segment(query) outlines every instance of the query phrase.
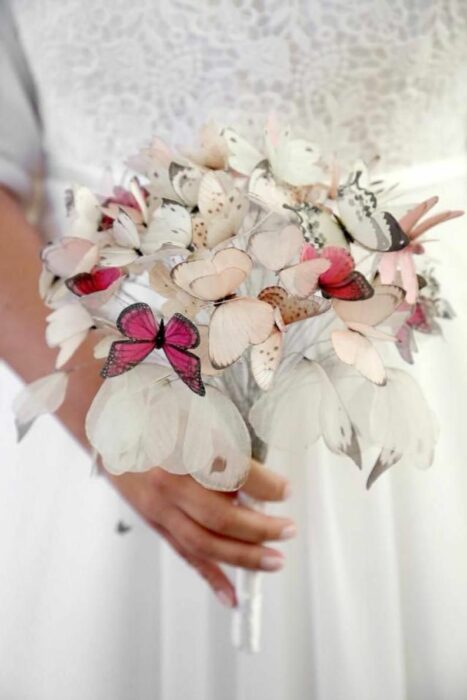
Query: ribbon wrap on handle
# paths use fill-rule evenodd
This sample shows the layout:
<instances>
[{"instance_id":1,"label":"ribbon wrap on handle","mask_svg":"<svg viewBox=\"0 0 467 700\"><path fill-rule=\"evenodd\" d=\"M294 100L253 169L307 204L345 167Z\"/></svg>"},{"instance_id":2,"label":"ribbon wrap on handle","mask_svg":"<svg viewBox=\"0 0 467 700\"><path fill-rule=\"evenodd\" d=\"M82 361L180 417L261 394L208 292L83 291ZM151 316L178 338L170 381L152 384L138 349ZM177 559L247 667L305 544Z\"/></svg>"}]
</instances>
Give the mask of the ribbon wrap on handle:
<instances>
[{"instance_id":1,"label":"ribbon wrap on handle","mask_svg":"<svg viewBox=\"0 0 467 700\"><path fill-rule=\"evenodd\" d=\"M233 610L232 627L232 643L236 649L252 653L260 652L261 644L262 610L262 593L263 573L239 568L236 573L235 581L237 601L237 607ZM240 491L238 495L239 503L244 506L258 510L264 510L264 504L248 496ZM263 463L266 458L267 446L256 438L253 442L253 458Z\"/></svg>"}]
</instances>

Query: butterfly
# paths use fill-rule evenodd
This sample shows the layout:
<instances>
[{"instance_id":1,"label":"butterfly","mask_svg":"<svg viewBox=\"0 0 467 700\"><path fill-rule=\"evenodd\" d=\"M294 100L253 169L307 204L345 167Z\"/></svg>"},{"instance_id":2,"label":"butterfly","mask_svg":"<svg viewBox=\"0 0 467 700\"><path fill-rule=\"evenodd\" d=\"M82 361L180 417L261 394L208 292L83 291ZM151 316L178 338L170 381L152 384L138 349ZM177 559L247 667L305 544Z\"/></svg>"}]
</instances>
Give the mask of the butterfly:
<instances>
[{"instance_id":1,"label":"butterfly","mask_svg":"<svg viewBox=\"0 0 467 700\"><path fill-rule=\"evenodd\" d=\"M254 169L248 181L248 194L251 200L258 205L268 210L279 214L284 212L284 208L294 208L298 203L299 195L295 189L285 183L277 181L272 171L270 163L266 160L262 160Z\"/></svg>"},{"instance_id":2,"label":"butterfly","mask_svg":"<svg viewBox=\"0 0 467 700\"><path fill-rule=\"evenodd\" d=\"M101 372L104 378L114 377L128 371L140 363L152 352L157 349L162 349L175 372L190 389L201 396L205 395L205 388L201 378L200 359L188 350L198 346L200 340L197 328L191 321L180 314L174 314L165 325L164 320L157 321L150 307L143 303L135 303L124 309L117 319L117 328L127 339L114 342L111 347L107 360Z\"/></svg>"},{"instance_id":3,"label":"butterfly","mask_svg":"<svg viewBox=\"0 0 467 700\"><path fill-rule=\"evenodd\" d=\"M308 297L316 290L319 278L331 265L330 261L323 258L301 260L292 265L293 260L298 258L305 243L302 232L296 225L288 225L281 229L256 233L250 239L250 250L258 261L269 270L276 272L281 282L289 294L302 298Z\"/></svg>"},{"instance_id":4,"label":"butterfly","mask_svg":"<svg viewBox=\"0 0 467 700\"><path fill-rule=\"evenodd\" d=\"M269 337L274 325L274 311L270 305L258 299L244 296L236 296L235 291L246 280L252 269L252 260L248 254L236 248L229 247L201 259L190 260L179 264L174 267L171 274L175 283L185 291L199 299L215 303L209 325L209 356L214 367L218 369L226 367L235 362L249 346L261 343Z\"/></svg>"},{"instance_id":5,"label":"butterfly","mask_svg":"<svg viewBox=\"0 0 467 700\"><path fill-rule=\"evenodd\" d=\"M375 384L384 385L386 381L386 372L380 356L369 339L394 341L395 337L375 327L390 317L404 299L404 292L401 288L391 285L380 285L374 288L374 295L369 299L351 302L336 299L331 303L337 315L348 327L344 330L332 330L331 335L331 341L336 354L342 362L354 367L361 374Z\"/></svg>"},{"instance_id":6,"label":"butterfly","mask_svg":"<svg viewBox=\"0 0 467 700\"><path fill-rule=\"evenodd\" d=\"M262 290L258 296L259 299L271 305L275 311L275 326L270 336L263 342L252 347L250 356L252 373L257 383L263 390L267 390L271 385L282 357L284 340L283 335L288 325L310 318L329 310L329 302L319 297L315 297L308 299L301 299L290 295L282 288L278 286L270 286Z\"/></svg>"},{"instance_id":7,"label":"butterfly","mask_svg":"<svg viewBox=\"0 0 467 700\"><path fill-rule=\"evenodd\" d=\"M336 216L328 209L322 206L314 205L308 203L304 203L291 208L287 206L299 220L299 225L306 241L319 249L325 246L337 246L349 249L349 244L345 235L345 230Z\"/></svg>"},{"instance_id":8,"label":"butterfly","mask_svg":"<svg viewBox=\"0 0 467 700\"><path fill-rule=\"evenodd\" d=\"M204 234L201 247L205 247L211 249L223 241L235 235L239 230L248 211L248 198L236 187L232 177L223 172L208 172L202 179L199 187L198 198L198 206L201 219L204 225ZM195 226L193 226L193 239L195 236Z\"/></svg>"},{"instance_id":9,"label":"butterfly","mask_svg":"<svg viewBox=\"0 0 467 700\"><path fill-rule=\"evenodd\" d=\"M70 278L65 281L66 287L74 294L79 297L89 297L93 305L98 306L105 304L116 290L118 284L122 277L122 271L116 267L96 268L88 272L80 273Z\"/></svg>"},{"instance_id":10,"label":"butterfly","mask_svg":"<svg viewBox=\"0 0 467 700\"><path fill-rule=\"evenodd\" d=\"M52 275L59 277L69 277L76 274L89 271L98 263L99 257L99 250L98 246L88 239L78 237L66 236L56 243L49 244L42 250L41 257L45 267Z\"/></svg>"},{"instance_id":11,"label":"butterfly","mask_svg":"<svg viewBox=\"0 0 467 700\"><path fill-rule=\"evenodd\" d=\"M428 230L441 223L463 215L464 211L446 211L422 220L425 215L438 203L438 197L432 197L412 208L402 216L399 222L401 227L409 238L409 245L403 250L385 253L381 258L378 268L381 276L381 281L385 284L394 283L399 270L403 288L406 290L406 300L410 305L416 302L419 290L418 279L413 256L424 252L423 246L418 239Z\"/></svg>"},{"instance_id":12,"label":"butterfly","mask_svg":"<svg viewBox=\"0 0 467 700\"><path fill-rule=\"evenodd\" d=\"M151 269L149 273L149 280L151 288L168 300L162 305L161 309L164 316L169 316L175 313L179 313L193 320L203 307L204 303L182 289L173 281L169 270L162 261L158 261Z\"/></svg>"},{"instance_id":13,"label":"butterfly","mask_svg":"<svg viewBox=\"0 0 467 700\"><path fill-rule=\"evenodd\" d=\"M184 155L192 162L199 166L213 169L218 171L226 169L229 153L225 139L219 129L212 121L201 127L199 134L200 140L200 148L196 151L184 152Z\"/></svg>"},{"instance_id":14,"label":"butterfly","mask_svg":"<svg viewBox=\"0 0 467 700\"><path fill-rule=\"evenodd\" d=\"M230 168L236 172L243 175L250 175L257 165L264 160L264 155L260 152L241 136L233 128L224 128L221 133L226 145L228 153L228 161Z\"/></svg>"},{"instance_id":15,"label":"butterfly","mask_svg":"<svg viewBox=\"0 0 467 700\"><path fill-rule=\"evenodd\" d=\"M289 126L281 127L273 114L268 119L265 129L265 144L266 154L274 177L279 181L295 187L309 186L321 180L323 176L323 170L320 166L320 153L314 144L304 139L293 138Z\"/></svg>"},{"instance_id":16,"label":"butterfly","mask_svg":"<svg viewBox=\"0 0 467 700\"><path fill-rule=\"evenodd\" d=\"M190 213L185 206L174 201L164 199L155 207L149 220L147 230L141 237L141 249L144 254L150 255L161 249L165 245L179 246L186 249L192 242L192 219Z\"/></svg>"},{"instance_id":17,"label":"butterfly","mask_svg":"<svg viewBox=\"0 0 467 700\"><path fill-rule=\"evenodd\" d=\"M409 239L394 216L389 212L380 209L376 192L367 181L365 168L361 164L350 176L346 184L338 188L337 195L338 214L349 236L355 241L364 247L370 250L383 252L400 250L409 244Z\"/></svg>"},{"instance_id":18,"label":"butterfly","mask_svg":"<svg viewBox=\"0 0 467 700\"><path fill-rule=\"evenodd\" d=\"M355 263L350 253L343 248L332 246L326 246L319 253L311 244L305 244L300 255L300 261L324 259L330 261L330 267L318 277L318 284L325 297L354 301L371 298L374 292L373 288L362 274L354 269Z\"/></svg>"}]
</instances>

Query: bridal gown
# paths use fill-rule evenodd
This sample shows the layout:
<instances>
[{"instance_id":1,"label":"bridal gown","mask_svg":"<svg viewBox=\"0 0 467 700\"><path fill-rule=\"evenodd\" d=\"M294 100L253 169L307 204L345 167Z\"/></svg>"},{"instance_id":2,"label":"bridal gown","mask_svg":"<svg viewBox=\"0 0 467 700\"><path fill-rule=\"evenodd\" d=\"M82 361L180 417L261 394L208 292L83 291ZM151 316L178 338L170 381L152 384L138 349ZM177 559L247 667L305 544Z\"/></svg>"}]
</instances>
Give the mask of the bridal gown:
<instances>
[{"instance_id":1,"label":"bridal gown","mask_svg":"<svg viewBox=\"0 0 467 700\"><path fill-rule=\"evenodd\" d=\"M241 655L230 647L230 612L220 607L203 582L127 507L103 478L91 477L90 460L53 417L41 418L24 441L16 446L10 403L21 383L4 364L0 371L0 700L251 700L260 696L273 700L466 700L467 692L467 453L465 444L467 384L467 222L462 218L443 226L429 252L437 261L443 293L456 309L457 319L444 323L444 338L435 338L422 347L414 371L438 417L441 433L434 466L426 472L395 468L366 493L363 476L348 460L333 458L319 444L300 459L272 453L268 464L292 479L292 500L270 510L294 515L300 528L297 540L286 544L286 570L265 577L263 649L259 655ZM412 203L429 194L440 194L443 208L467 207L467 2L461 0L139 0L14 0L0 3L0 179L27 201L33 173L43 162L46 200L42 228L46 239L58 232L63 213L63 190L76 181L100 188L112 177L122 177L122 161L156 134L177 145L191 142L198 126L211 118L257 136L269 111L307 131L343 162L380 155L379 171L388 173ZM123 534L116 531L119 520L132 528Z\"/></svg>"}]
</instances>

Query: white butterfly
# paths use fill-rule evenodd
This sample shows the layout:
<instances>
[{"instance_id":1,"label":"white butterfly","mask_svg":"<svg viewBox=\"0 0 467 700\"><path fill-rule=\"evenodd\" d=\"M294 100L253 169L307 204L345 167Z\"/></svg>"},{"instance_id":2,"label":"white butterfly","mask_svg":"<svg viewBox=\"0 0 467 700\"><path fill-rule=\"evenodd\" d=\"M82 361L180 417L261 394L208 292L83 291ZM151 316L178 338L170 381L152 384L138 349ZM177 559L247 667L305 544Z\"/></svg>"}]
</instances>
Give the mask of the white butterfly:
<instances>
[{"instance_id":1,"label":"white butterfly","mask_svg":"<svg viewBox=\"0 0 467 700\"><path fill-rule=\"evenodd\" d=\"M202 259L186 261L176 266L172 271L172 278L177 285L199 299L215 303L209 326L209 352L211 361L214 367L223 368L235 362L249 346L260 343L267 339L274 328L274 310L270 305L256 298L235 296L235 292L250 274L252 266L251 258L243 251L230 247Z\"/></svg>"},{"instance_id":2,"label":"white butterfly","mask_svg":"<svg viewBox=\"0 0 467 700\"><path fill-rule=\"evenodd\" d=\"M230 167L235 171L244 175L250 175L259 162L264 160L264 154L261 153L245 139L238 134L233 128L225 128L222 132L222 137L224 138L229 154L228 162Z\"/></svg>"},{"instance_id":3,"label":"white butterfly","mask_svg":"<svg viewBox=\"0 0 467 700\"><path fill-rule=\"evenodd\" d=\"M257 298L268 303L275 309L275 327L269 337L263 343L253 346L251 350L251 369L256 382L263 390L267 390L271 385L283 354L283 334L289 325L312 317L322 313L329 309L330 303L320 297L316 297L304 300L290 295L282 288L277 286L271 286L262 290Z\"/></svg>"},{"instance_id":4,"label":"white butterfly","mask_svg":"<svg viewBox=\"0 0 467 700\"><path fill-rule=\"evenodd\" d=\"M161 249L164 245L179 246L186 249L192 242L192 221L190 213L185 206L176 202L168 200L163 200L154 210L148 223L147 231L141 237L141 250L145 255L149 255Z\"/></svg>"},{"instance_id":5,"label":"white butterfly","mask_svg":"<svg viewBox=\"0 0 467 700\"><path fill-rule=\"evenodd\" d=\"M271 167L272 172L276 179L294 187L310 186L322 179L324 175L323 169L320 165L320 153L314 144L304 139L293 138L289 126L281 129L274 118L270 118L265 129L265 145L267 157Z\"/></svg>"},{"instance_id":6,"label":"white butterfly","mask_svg":"<svg viewBox=\"0 0 467 700\"><path fill-rule=\"evenodd\" d=\"M338 188L337 195L338 213L349 235L357 242L369 250L374 250L383 252L400 250L408 245L409 240L396 219L390 212L380 209L377 194L374 187L367 183L366 168L362 165L358 165L356 169L350 176L346 184Z\"/></svg>"},{"instance_id":7,"label":"white butterfly","mask_svg":"<svg viewBox=\"0 0 467 700\"><path fill-rule=\"evenodd\" d=\"M249 179L248 186L248 193L251 200L256 204L270 211L281 214L284 214L284 208L292 208L298 204L298 193L291 187L284 183L277 181L267 160L263 160L254 169Z\"/></svg>"},{"instance_id":8,"label":"white butterfly","mask_svg":"<svg viewBox=\"0 0 467 700\"><path fill-rule=\"evenodd\" d=\"M256 434L266 443L277 449L300 452L308 447L322 436L330 451L340 454L348 454L360 467L360 451L353 426L336 390L325 371L318 363L302 360L297 366L280 378L270 391L264 393L252 407L249 418Z\"/></svg>"},{"instance_id":9,"label":"white butterfly","mask_svg":"<svg viewBox=\"0 0 467 700\"><path fill-rule=\"evenodd\" d=\"M67 208L69 219L69 228L66 234L70 237L77 237L94 241L97 230L102 217L102 213L100 203L97 198L88 187L80 186L76 186L68 191Z\"/></svg>"},{"instance_id":10,"label":"white butterfly","mask_svg":"<svg viewBox=\"0 0 467 700\"><path fill-rule=\"evenodd\" d=\"M330 262L322 258L300 262L292 264L292 261L298 258L305 241L302 233L298 227L293 225L288 225L281 229L269 231L262 231L253 235L250 241L250 250L258 261L266 268L277 273L280 281L289 294L302 298L308 297L316 290L319 276L330 267Z\"/></svg>"},{"instance_id":11,"label":"white butterfly","mask_svg":"<svg viewBox=\"0 0 467 700\"><path fill-rule=\"evenodd\" d=\"M209 172L203 176L199 187L198 198L198 205L200 214L205 226L205 246L210 249L227 239L235 235L239 230L248 211L248 201L244 193L237 188L232 178L225 172Z\"/></svg>"},{"instance_id":12,"label":"white butterfly","mask_svg":"<svg viewBox=\"0 0 467 700\"><path fill-rule=\"evenodd\" d=\"M391 285L380 285L375 287L374 295L369 299L351 302L334 299L332 303L334 310L339 317L347 326L347 330L334 330L331 334L331 339L335 352L341 361L352 366L365 377L375 384L383 385L386 381L386 371L380 356L369 339L388 341L396 341L395 337L375 327L390 317L404 299L404 292L401 288Z\"/></svg>"}]
</instances>

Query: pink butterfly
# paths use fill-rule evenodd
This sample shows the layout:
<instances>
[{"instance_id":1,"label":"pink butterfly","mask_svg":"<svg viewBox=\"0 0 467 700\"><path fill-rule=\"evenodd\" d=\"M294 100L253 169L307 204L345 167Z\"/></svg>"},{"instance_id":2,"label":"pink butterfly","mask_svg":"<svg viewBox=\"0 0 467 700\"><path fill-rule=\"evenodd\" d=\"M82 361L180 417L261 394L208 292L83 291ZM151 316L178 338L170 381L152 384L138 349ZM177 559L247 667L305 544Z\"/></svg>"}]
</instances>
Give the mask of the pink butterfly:
<instances>
[{"instance_id":1,"label":"pink butterfly","mask_svg":"<svg viewBox=\"0 0 467 700\"><path fill-rule=\"evenodd\" d=\"M117 320L117 328L129 339L113 342L106 363L101 372L104 378L117 376L131 369L140 363L152 352L157 349L162 349L175 372L186 385L194 392L201 396L205 396L205 389L201 376L201 366L200 359L188 350L199 346L200 337L196 326L188 319L180 314L176 314L170 318L166 325L163 320L158 323L149 305L142 303L136 303L124 309Z\"/></svg>"},{"instance_id":2,"label":"pink butterfly","mask_svg":"<svg viewBox=\"0 0 467 700\"><path fill-rule=\"evenodd\" d=\"M395 282L398 271L400 272L402 286L406 291L406 302L412 304L416 302L419 290L418 280L413 255L423 253L424 249L418 240L423 233L443 222L463 215L464 211L446 211L433 216L420 223L422 217L438 203L438 197L432 197L410 210L401 218L399 223L401 228L408 237L410 242L408 246L402 250L386 253L382 256L379 267L382 284L390 284Z\"/></svg>"},{"instance_id":3,"label":"pink butterfly","mask_svg":"<svg viewBox=\"0 0 467 700\"><path fill-rule=\"evenodd\" d=\"M396 341L395 337L381 330L377 326L390 317L402 302L404 297L404 291L398 287L389 285L380 285L375 287L374 294L370 299L351 302L336 299L332 303L337 316L348 326L345 330L332 330L331 339L334 350L341 361L353 367L366 378L376 384L382 385L386 383L386 371L381 358L370 339L388 341Z\"/></svg>"},{"instance_id":4,"label":"pink butterfly","mask_svg":"<svg viewBox=\"0 0 467 700\"><path fill-rule=\"evenodd\" d=\"M108 267L104 268L95 268L89 273L84 272L67 279L65 283L69 290L79 297L106 290L115 282L121 278L122 274L120 268L114 267Z\"/></svg>"},{"instance_id":5,"label":"pink butterfly","mask_svg":"<svg viewBox=\"0 0 467 700\"><path fill-rule=\"evenodd\" d=\"M274 327L274 312L270 305L258 299L236 294L236 290L244 283L251 271L252 262L248 254L241 250L229 247L205 257L183 262L174 267L171 274L174 282L187 293L214 306L209 325L209 354L213 366L218 369L226 367L234 363L250 345L255 345L267 339Z\"/></svg>"},{"instance_id":6,"label":"pink butterfly","mask_svg":"<svg viewBox=\"0 0 467 700\"><path fill-rule=\"evenodd\" d=\"M319 252L310 244L305 244L300 255L300 261L324 259L329 261L330 267L318 277L318 284L325 297L353 301L367 299L373 296L374 290L363 275L355 270L355 263L349 252L342 247L326 246Z\"/></svg>"}]
</instances>

